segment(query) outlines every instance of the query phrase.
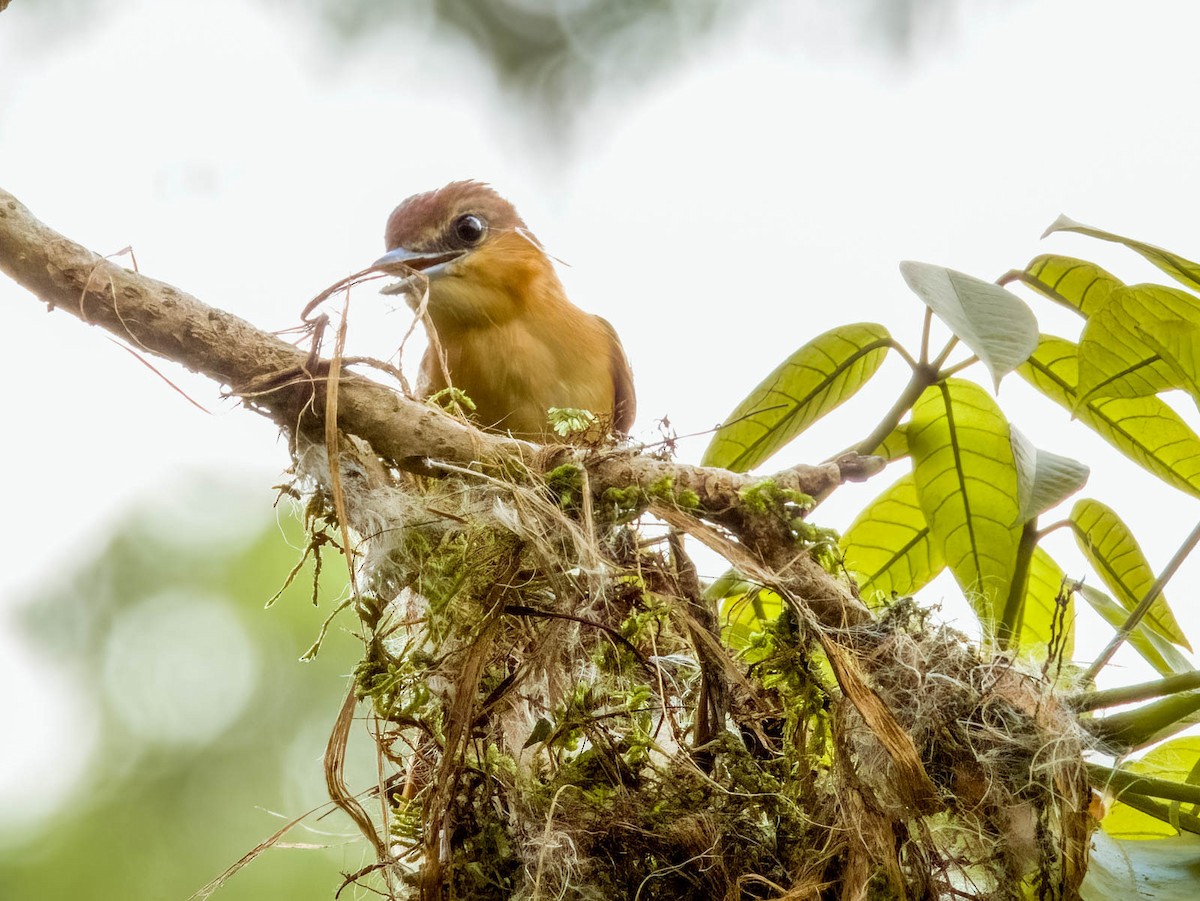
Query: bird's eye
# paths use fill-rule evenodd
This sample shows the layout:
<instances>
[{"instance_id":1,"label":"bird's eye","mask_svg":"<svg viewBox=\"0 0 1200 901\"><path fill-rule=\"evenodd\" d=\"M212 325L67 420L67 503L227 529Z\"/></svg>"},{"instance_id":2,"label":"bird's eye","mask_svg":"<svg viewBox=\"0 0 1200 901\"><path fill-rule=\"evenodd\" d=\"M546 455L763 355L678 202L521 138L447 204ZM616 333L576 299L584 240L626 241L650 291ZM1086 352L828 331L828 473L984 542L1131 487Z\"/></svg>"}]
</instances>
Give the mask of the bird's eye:
<instances>
[{"instance_id":1,"label":"bird's eye","mask_svg":"<svg viewBox=\"0 0 1200 901\"><path fill-rule=\"evenodd\" d=\"M486 230L486 225L480 217L472 214L460 216L453 224L453 232L457 239L467 245L476 244L483 236Z\"/></svg>"}]
</instances>

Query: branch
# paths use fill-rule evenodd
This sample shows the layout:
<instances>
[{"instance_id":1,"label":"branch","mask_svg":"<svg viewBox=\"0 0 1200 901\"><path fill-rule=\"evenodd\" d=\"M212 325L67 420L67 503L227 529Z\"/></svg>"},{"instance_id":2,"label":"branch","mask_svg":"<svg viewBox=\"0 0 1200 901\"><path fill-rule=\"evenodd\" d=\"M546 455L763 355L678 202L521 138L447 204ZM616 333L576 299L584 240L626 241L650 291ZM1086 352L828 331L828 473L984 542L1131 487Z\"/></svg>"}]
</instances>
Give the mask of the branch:
<instances>
[{"instance_id":1,"label":"branch","mask_svg":"<svg viewBox=\"0 0 1200 901\"><path fill-rule=\"evenodd\" d=\"M0 188L0 269L53 309L63 309L87 323L103 327L136 350L169 359L228 387L229 391L291 433L296 430L307 407L320 405L320 378L307 373L308 354L236 316L210 306L170 285L120 267L44 225L10 194ZM666 462L624 451L588 453L561 447L545 448L503 436L483 433L442 412L361 376L344 374L338 384L338 415L341 428L368 441L379 454L401 468L425 473L424 459L436 459L460 465L517 461L541 469L560 464L570 455L583 457L598 491L672 478L677 488L696 491L705 509L722 510L736 503L739 492L759 479L722 470ZM847 458L830 464L795 467L774 476L781 486L822 498L845 480L864 478L878 469L860 458ZM306 382L296 391L298 376Z\"/></svg>"},{"instance_id":2,"label":"branch","mask_svg":"<svg viewBox=\"0 0 1200 901\"><path fill-rule=\"evenodd\" d=\"M168 359L215 380L291 433L295 431L304 410L313 399L313 383L306 378L298 391L294 379L305 374L308 354L236 316L209 306L169 284L123 269L44 225L10 194L0 188L0 269L53 309L63 309L87 323L104 328L136 350ZM463 464L500 455L533 461L535 446L498 436L486 436L434 409L361 377L346 374L339 381L339 425L370 442L377 452L403 468L416 468L418 459L433 457Z\"/></svg>"},{"instance_id":3,"label":"branch","mask_svg":"<svg viewBox=\"0 0 1200 901\"><path fill-rule=\"evenodd\" d=\"M307 431L321 442L324 381L303 351L233 315L210 306L171 285L122 268L49 228L11 195L0 188L0 269L46 304L109 331L137 351L171 360L226 386L250 408L272 419L291 436ZM462 467L523 466L542 473L570 461L586 468L593 493L599 498L609 488L662 485L668 479L674 492L693 491L699 501L696 512L730 529L752 548L762 543L764 523L744 511L740 494L762 478L661 460L627 449L593 449L538 445L479 430L443 412L361 376L345 372L338 381L337 410L339 428L368 442L375 452L400 469L430 474L430 459ZM771 476L777 486L822 499L844 482L865 479L882 469L882 460L851 454L819 466L796 466ZM830 577L820 593L846 599L846 589ZM815 565L801 568L820 581ZM783 559L784 547L776 547L774 563Z\"/></svg>"}]
</instances>

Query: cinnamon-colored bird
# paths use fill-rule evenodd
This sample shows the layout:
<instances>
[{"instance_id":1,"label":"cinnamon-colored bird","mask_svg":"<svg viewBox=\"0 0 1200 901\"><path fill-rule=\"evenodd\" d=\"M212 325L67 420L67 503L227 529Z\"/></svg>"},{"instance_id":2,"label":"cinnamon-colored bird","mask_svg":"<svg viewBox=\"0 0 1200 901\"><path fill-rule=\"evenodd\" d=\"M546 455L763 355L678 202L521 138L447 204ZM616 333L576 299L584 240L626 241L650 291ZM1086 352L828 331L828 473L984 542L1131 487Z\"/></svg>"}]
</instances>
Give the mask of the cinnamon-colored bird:
<instances>
[{"instance_id":1,"label":"cinnamon-colored bird","mask_svg":"<svg viewBox=\"0 0 1200 901\"><path fill-rule=\"evenodd\" d=\"M585 312L569 302L551 261L511 204L488 186L474 181L462 181L405 199L390 215L385 234L387 253L374 266L384 271L417 270L428 279L428 313L436 330L452 386L463 391L475 405L474 417L482 427L533 440L560 440L550 426L547 412L551 407L585 409L595 414L606 429L627 434L636 413L631 370L616 332L606 320ZM445 375L432 343L420 366L419 394L425 398L447 387ZM409 303L416 307L423 292L407 290Z\"/></svg>"}]
</instances>

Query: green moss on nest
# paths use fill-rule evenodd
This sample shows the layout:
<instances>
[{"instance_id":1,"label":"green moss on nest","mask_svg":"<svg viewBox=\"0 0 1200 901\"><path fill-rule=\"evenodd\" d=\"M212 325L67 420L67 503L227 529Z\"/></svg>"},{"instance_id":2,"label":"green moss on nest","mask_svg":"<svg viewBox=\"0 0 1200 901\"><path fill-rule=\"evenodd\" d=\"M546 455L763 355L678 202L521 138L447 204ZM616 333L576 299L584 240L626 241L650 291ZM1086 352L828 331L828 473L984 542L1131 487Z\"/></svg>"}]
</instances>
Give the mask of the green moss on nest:
<instances>
[{"instance_id":1,"label":"green moss on nest","mask_svg":"<svg viewBox=\"0 0 1200 901\"><path fill-rule=\"evenodd\" d=\"M667 479L603 493L591 522L580 523L585 473L573 462L553 469L542 483L525 471L408 484L369 510L374 547L359 604L367 653L355 672L359 697L369 698L384 727L377 731L380 759L396 765L384 797L391 806L390 831L406 865L434 853L444 898L489 901L522 897L653 901L818 896L855 865L878 898L939 894L947 871L965 859L987 878L1016 871L994 817L1005 797L1053 796L1053 767L1033 768L1026 751L1050 746L1036 730L1021 734L1014 753L997 738L1020 713L1009 705L985 704L977 685L996 685L964 642L940 637L899 604L860 631L830 631L912 737L925 767L940 786L953 784L977 747L1005 764L976 774L990 795L970 810L940 813L965 833L944 856L936 845L902 857L902 830L930 828L909 806L893 806L895 768L839 688L802 598L777 585L783 611L772 623L764 613L736 652L720 645L702 623L668 546L625 525L653 503L692 509L699 500ZM796 542L833 570L838 536L805 520L813 499L767 479L742 492L743 514L763 519L772 541ZM860 650L907 645L891 669ZM907 661L936 663L939 680ZM946 696L919 704L933 688ZM417 874L406 896L418 897ZM1046 841L1046 860L1058 852Z\"/></svg>"},{"instance_id":2,"label":"green moss on nest","mask_svg":"<svg viewBox=\"0 0 1200 901\"><path fill-rule=\"evenodd\" d=\"M576 464L568 463L559 466L547 473L545 479L547 487L556 500L561 509L567 510L574 509L578 506L583 488L583 475L581 467Z\"/></svg>"}]
</instances>

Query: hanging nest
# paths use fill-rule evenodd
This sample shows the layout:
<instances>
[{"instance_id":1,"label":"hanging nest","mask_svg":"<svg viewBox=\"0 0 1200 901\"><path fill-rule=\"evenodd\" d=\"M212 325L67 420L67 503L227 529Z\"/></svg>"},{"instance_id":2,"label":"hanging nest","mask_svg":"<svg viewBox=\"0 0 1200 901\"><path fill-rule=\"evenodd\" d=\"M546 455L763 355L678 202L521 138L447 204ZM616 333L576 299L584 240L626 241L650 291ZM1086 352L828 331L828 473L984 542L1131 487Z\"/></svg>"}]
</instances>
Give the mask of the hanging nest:
<instances>
[{"instance_id":1,"label":"hanging nest","mask_svg":"<svg viewBox=\"0 0 1200 901\"><path fill-rule=\"evenodd\" d=\"M370 877L389 897L435 899L625 899L1011 898L1074 898L1085 871L1090 828L1083 734L1044 671L982 649L905 598L867 613L824 535L804 522L804 498L765 486L736 509L740 541L695 509L695 497L664 482L594 494L584 465L568 462L543 477L524 469L444 472L442 478L397 477L361 448L344 456L340 469L344 516L359 540L357 600L366 652L355 673L356 697L367 704L385 774L368 815L358 821L380 854ZM684 547L685 532L716 548L751 581L781 600L781 609L732 649ZM324 446L312 445L297 454L298 485L308 493L315 540L337 525Z\"/></svg>"}]
</instances>

